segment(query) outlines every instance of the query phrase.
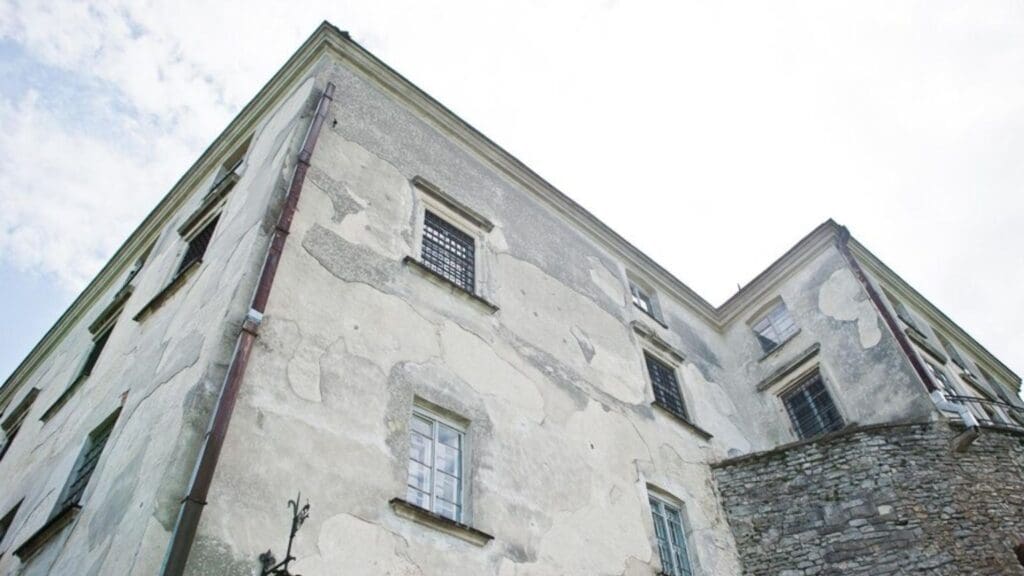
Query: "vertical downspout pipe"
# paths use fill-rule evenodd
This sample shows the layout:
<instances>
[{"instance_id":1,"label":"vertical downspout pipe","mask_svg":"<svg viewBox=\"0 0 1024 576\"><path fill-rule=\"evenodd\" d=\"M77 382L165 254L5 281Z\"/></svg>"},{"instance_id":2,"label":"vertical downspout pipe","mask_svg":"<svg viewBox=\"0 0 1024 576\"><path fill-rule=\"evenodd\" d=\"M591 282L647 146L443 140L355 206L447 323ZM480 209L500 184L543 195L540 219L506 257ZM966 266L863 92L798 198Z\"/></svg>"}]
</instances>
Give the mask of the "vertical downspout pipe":
<instances>
[{"instance_id":1,"label":"vertical downspout pipe","mask_svg":"<svg viewBox=\"0 0 1024 576\"><path fill-rule=\"evenodd\" d=\"M957 451L964 451L978 435L978 421L966 406L948 401L943 391L937 388L933 382L930 374L924 366L897 320L890 312L879 294L850 250L848 245L850 234L847 228L841 227L836 244L838 249L855 275L897 341L904 354L925 386L937 408L958 413L967 430L954 441L954 446Z\"/></svg>"},{"instance_id":2,"label":"vertical downspout pipe","mask_svg":"<svg viewBox=\"0 0 1024 576\"><path fill-rule=\"evenodd\" d=\"M268 250L249 310L241 328L230 365L227 373L193 472L188 490L182 502L161 571L161 576L180 576L184 571L208 494L251 353L267 303L309 166L310 160L333 97L335 86L328 82L319 100L313 119L305 137L292 178L291 183Z\"/></svg>"},{"instance_id":3,"label":"vertical downspout pipe","mask_svg":"<svg viewBox=\"0 0 1024 576\"><path fill-rule=\"evenodd\" d=\"M879 293L875 288L850 250L848 245L850 234L847 228L843 225L837 238L836 246L842 255L890 330L896 339L900 347L929 393L935 392L937 389L932 380L930 375L918 357L906 335L901 328L897 320L890 312Z\"/></svg>"}]
</instances>

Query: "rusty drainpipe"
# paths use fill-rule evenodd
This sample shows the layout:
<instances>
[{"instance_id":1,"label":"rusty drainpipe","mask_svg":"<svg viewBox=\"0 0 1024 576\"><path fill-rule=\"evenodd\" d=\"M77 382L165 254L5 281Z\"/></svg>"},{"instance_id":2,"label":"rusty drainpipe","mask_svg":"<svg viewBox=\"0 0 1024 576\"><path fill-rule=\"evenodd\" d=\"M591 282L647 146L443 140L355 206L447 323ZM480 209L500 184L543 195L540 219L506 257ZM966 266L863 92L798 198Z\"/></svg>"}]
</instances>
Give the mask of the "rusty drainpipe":
<instances>
[{"instance_id":1,"label":"rusty drainpipe","mask_svg":"<svg viewBox=\"0 0 1024 576\"><path fill-rule=\"evenodd\" d=\"M843 226L837 238L837 247L846 260L848 264L895 338L929 393L937 390L930 375L917 356L906 335L902 330L896 318L891 314L878 292L870 281L860 265L849 249L848 242L851 236L847 228Z\"/></svg>"},{"instance_id":2,"label":"rusty drainpipe","mask_svg":"<svg viewBox=\"0 0 1024 576\"><path fill-rule=\"evenodd\" d=\"M857 260L852 254L848 245L851 235L844 225L837 237L836 245L897 341L904 354L927 389L934 404L941 410L947 410L955 412L960 416L967 429L954 440L954 449L963 452L978 435L978 421L966 406L948 401L943 391L936 387L930 374L924 366L896 319L887 308L878 291L870 281Z\"/></svg>"},{"instance_id":3,"label":"rusty drainpipe","mask_svg":"<svg viewBox=\"0 0 1024 576\"><path fill-rule=\"evenodd\" d=\"M201 514L206 501L238 394L266 306L308 169L310 160L333 97L335 86L328 82L318 102L315 114L304 140L285 201L268 250L250 308L242 325L231 362L194 469L187 494L183 499L161 571L161 576L179 576L183 573L197 530Z\"/></svg>"}]
</instances>

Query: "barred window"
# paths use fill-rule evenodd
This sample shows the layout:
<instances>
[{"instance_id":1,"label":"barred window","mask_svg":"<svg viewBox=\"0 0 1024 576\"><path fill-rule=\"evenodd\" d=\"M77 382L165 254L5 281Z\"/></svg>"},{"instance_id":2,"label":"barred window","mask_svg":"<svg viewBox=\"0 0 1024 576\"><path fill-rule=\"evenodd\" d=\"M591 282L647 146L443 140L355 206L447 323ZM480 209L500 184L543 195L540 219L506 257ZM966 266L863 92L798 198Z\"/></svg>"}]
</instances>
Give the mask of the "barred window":
<instances>
[{"instance_id":1,"label":"barred window","mask_svg":"<svg viewBox=\"0 0 1024 576\"><path fill-rule=\"evenodd\" d=\"M689 576L693 574L680 510L673 506L655 497L651 497L650 502L658 547L663 573L669 576Z\"/></svg>"},{"instance_id":2,"label":"barred window","mask_svg":"<svg viewBox=\"0 0 1024 576\"><path fill-rule=\"evenodd\" d=\"M764 352L767 353L772 351L782 344L798 331L798 327L783 302L778 302L762 319L755 323L752 327Z\"/></svg>"},{"instance_id":3,"label":"barred window","mask_svg":"<svg viewBox=\"0 0 1024 576\"><path fill-rule=\"evenodd\" d=\"M205 253L212 238L216 226L219 219L219 215L212 219L196 234L189 240L186 252L176 272L176 276L181 274L193 264L202 260Z\"/></svg>"},{"instance_id":4,"label":"barred window","mask_svg":"<svg viewBox=\"0 0 1024 576\"><path fill-rule=\"evenodd\" d=\"M804 439L835 431L843 427L844 422L827 389L823 378L820 372L816 372L795 388L784 394L782 398L790 418L799 436Z\"/></svg>"},{"instance_id":5,"label":"barred window","mask_svg":"<svg viewBox=\"0 0 1024 576\"><path fill-rule=\"evenodd\" d=\"M645 359L655 398L655 403L681 418L688 420L688 416L674 369L645 351Z\"/></svg>"},{"instance_id":6,"label":"barred window","mask_svg":"<svg viewBox=\"0 0 1024 576\"><path fill-rule=\"evenodd\" d=\"M408 467L407 499L410 503L455 521L462 522L463 510L463 478L464 432L447 424L417 409L413 415L410 435L410 457Z\"/></svg>"},{"instance_id":7,"label":"barred window","mask_svg":"<svg viewBox=\"0 0 1024 576\"><path fill-rule=\"evenodd\" d=\"M429 269L471 293L475 292L475 245L472 237L429 211L425 211L422 245L422 262Z\"/></svg>"},{"instance_id":8,"label":"barred window","mask_svg":"<svg viewBox=\"0 0 1024 576\"><path fill-rule=\"evenodd\" d=\"M69 507L78 504L96 468L99 459L109 438L117 418L117 414L109 418L99 427L90 434L62 496L54 513L59 513Z\"/></svg>"}]
</instances>

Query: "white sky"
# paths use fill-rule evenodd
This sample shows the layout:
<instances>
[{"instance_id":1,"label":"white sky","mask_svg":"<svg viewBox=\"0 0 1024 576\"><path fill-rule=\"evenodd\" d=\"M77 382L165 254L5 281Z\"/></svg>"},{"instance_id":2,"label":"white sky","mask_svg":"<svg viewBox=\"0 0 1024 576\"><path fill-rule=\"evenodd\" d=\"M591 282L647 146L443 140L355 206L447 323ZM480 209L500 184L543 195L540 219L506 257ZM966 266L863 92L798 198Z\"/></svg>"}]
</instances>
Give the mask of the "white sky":
<instances>
[{"instance_id":1,"label":"white sky","mask_svg":"<svg viewBox=\"0 0 1024 576\"><path fill-rule=\"evenodd\" d=\"M215 3L0 1L0 297L24 320L22 330L3 330L0 378L9 373L76 294L227 122L322 21L328 19L617 230L713 303L719 304L815 226L832 216L1013 369L1024 373L1024 233L1020 221L1024 207L1024 2L760 2L520 2L450 1Z\"/></svg>"}]
</instances>

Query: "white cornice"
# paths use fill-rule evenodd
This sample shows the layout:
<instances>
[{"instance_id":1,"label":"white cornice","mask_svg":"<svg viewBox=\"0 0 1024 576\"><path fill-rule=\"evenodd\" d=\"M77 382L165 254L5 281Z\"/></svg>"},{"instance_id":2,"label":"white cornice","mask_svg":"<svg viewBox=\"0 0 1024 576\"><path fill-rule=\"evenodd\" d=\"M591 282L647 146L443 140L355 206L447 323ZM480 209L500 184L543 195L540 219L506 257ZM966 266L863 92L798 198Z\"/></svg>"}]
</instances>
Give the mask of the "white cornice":
<instances>
[{"instance_id":1,"label":"white cornice","mask_svg":"<svg viewBox=\"0 0 1024 576\"><path fill-rule=\"evenodd\" d=\"M35 368L111 287L121 275L156 238L168 222L197 188L203 177L251 131L268 110L275 106L326 54L337 58L390 94L465 149L482 159L517 185L528 191L571 225L579 229L620 259L627 269L642 273L659 293L687 306L716 330L720 330L810 259L831 246L840 226L831 220L819 226L717 309L677 278L517 159L370 53L333 25L324 22L244 108L173 187L0 388L0 407L4 406ZM969 350L982 352L997 373L1020 379L943 315L941 325L954 327L959 340L970 342Z\"/></svg>"},{"instance_id":2,"label":"white cornice","mask_svg":"<svg viewBox=\"0 0 1024 576\"><path fill-rule=\"evenodd\" d=\"M723 327L731 323L752 305L756 305L761 298L777 288L779 284L807 262L834 245L834 240L843 227L830 219L814 229L717 309L718 319Z\"/></svg>"}]
</instances>

